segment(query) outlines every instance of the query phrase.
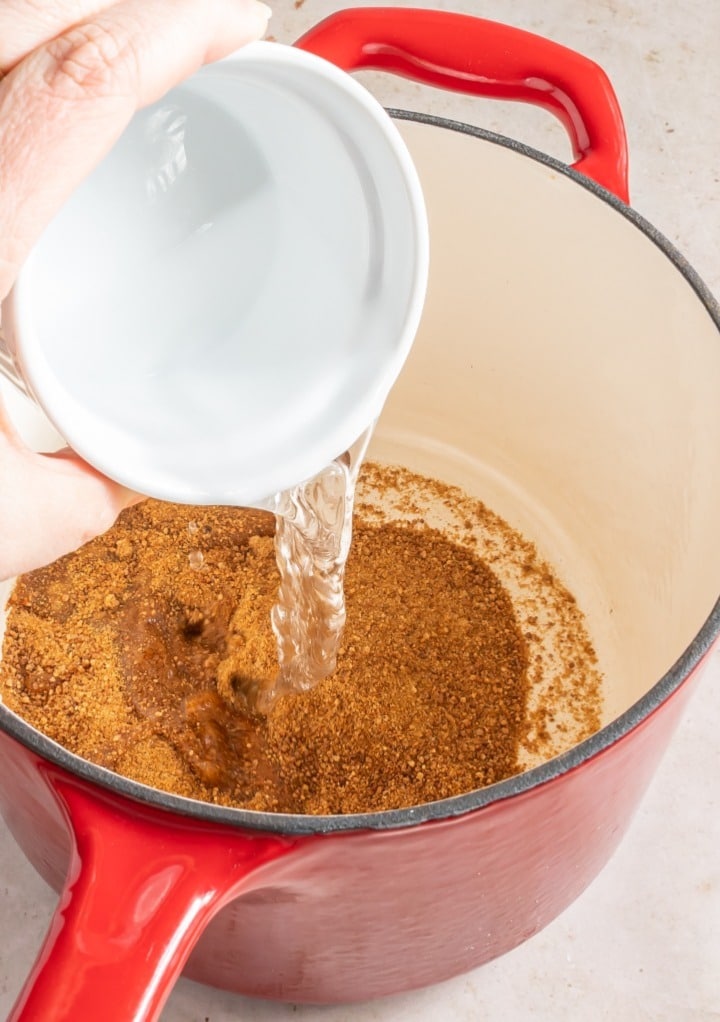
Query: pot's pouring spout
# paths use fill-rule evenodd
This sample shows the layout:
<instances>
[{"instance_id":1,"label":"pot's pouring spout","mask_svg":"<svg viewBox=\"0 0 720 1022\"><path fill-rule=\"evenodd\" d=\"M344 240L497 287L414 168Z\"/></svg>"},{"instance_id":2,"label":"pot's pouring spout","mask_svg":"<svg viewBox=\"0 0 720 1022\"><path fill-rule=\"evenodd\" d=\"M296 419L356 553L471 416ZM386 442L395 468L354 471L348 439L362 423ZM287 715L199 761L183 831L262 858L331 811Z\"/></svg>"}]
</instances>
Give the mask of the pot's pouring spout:
<instances>
[{"instance_id":1,"label":"pot's pouring spout","mask_svg":"<svg viewBox=\"0 0 720 1022\"><path fill-rule=\"evenodd\" d=\"M51 778L52 788L73 833L73 847L65 885L44 943L8 1022L64 1022L100 1018L107 1022L155 1022L197 939L216 912L246 888L254 886L251 877L256 870L291 851L299 840L268 834L254 835L168 815L166 821L134 804L130 813L125 802L108 793L94 791L66 776Z\"/></svg>"}]
</instances>

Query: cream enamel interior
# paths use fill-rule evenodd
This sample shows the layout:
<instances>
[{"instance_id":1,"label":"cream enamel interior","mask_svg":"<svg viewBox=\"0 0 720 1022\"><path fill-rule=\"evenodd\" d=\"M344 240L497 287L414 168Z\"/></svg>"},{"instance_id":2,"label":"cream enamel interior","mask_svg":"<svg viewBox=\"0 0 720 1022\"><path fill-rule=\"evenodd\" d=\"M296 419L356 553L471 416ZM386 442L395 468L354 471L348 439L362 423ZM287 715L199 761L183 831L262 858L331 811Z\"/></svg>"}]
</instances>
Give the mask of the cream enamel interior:
<instances>
[{"instance_id":1,"label":"cream enamel interior","mask_svg":"<svg viewBox=\"0 0 720 1022\"><path fill-rule=\"evenodd\" d=\"M405 122L401 126L423 183L430 221L431 261L429 292L421 328L408 361L382 415L371 454L441 478L477 496L539 546L585 611L607 680L606 717L613 720L658 681L693 640L716 602L720 588L720 400L720 339L716 325L692 288L667 255L622 214L568 177L513 150L438 126Z\"/></svg>"},{"instance_id":2,"label":"cream enamel interior","mask_svg":"<svg viewBox=\"0 0 720 1022\"><path fill-rule=\"evenodd\" d=\"M369 454L461 486L482 500L537 545L584 609L607 682L605 717L608 722L634 703L668 670L697 635L720 591L720 400L720 340L717 327L687 280L652 240L614 208L566 176L511 149L430 124L399 123L420 174L430 218L431 264L428 298L417 340L381 417ZM59 445L37 408L15 392L7 391L11 413L28 441L43 450Z\"/></svg>"}]
</instances>

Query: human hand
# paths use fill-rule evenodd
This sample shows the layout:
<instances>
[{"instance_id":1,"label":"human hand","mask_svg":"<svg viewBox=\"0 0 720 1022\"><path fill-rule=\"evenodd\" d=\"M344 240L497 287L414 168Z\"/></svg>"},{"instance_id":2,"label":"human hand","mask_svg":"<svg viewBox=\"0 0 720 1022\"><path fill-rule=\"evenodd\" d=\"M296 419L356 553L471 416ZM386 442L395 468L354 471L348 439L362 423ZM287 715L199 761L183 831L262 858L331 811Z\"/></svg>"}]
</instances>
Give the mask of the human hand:
<instances>
[{"instance_id":1,"label":"human hand","mask_svg":"<svg viewBox=\"0 0 720 1022\"><path fill-rule=\"evenodd\" d=\"M264 33L270 10L255 0L31 0L2 0L0 7L0 302L6 297L23 262L40 233L71 192L108 152L137 109L153 102L202 65L221 58ZM141 498L101 475L68 450L50 456L31 452L20 440L0 408L0 579L46 564L109 528L122 508Z\"/></svg>"}]
</instances>

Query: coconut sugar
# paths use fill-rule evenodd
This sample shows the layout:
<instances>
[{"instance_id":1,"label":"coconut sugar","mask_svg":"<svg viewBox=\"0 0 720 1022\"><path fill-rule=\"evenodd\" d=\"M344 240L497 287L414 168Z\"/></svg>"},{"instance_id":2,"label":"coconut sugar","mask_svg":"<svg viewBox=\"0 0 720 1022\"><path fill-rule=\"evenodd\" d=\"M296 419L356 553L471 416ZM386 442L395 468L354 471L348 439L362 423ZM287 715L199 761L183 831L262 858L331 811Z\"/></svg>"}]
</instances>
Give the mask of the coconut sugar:
<instances>
[{"instance_id":1,"label":"coconut sugar","mask_svg":"<svg viewBox=\"0 0 720 1022\"><path fill-rule=\"evenodd\" d=\"M269 619L278 584L273 545L274 520L270 514L242 509L185 507L148 500L124 512L114 527L76 552L19 580L11 597L0 674L4 702L42 732L81 757L142 783L195 799L257 810L317 814L355 813L400 808L459 794L502 780L586 737L600 726L601 678L583 617L575 601L533 547L480 502L456 489L403 470L368 463L361 472L352 545L346 571L347 619L336 670L310 692L279 698L266 715L256 711L255 696L277 673L277 650Z\"/></svg>"}]
</instances>

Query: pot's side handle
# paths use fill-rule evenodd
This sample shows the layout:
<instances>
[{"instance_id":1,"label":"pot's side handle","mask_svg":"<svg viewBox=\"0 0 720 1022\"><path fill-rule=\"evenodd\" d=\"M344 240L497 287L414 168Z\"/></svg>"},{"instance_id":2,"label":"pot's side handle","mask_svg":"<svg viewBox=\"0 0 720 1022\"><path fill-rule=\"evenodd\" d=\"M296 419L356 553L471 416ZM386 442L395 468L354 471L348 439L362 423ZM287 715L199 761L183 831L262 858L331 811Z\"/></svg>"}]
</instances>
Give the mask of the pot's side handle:
<instances>
[{"instance_id":1,"label":"pot's side handle","mask_svg":"<svg viewBox=\"0 0 720 1022\"><path fill-rule=\"evenodd\" d=\"M106 1022L154 1022L195 943L210 918L245 886L254 886L248 877L258 867L290 851L294 842L266 835L255 837L226 828L207 826L150 810L90 791L72 781L54 780L53 785L73 831L75 843L68 876L43 946L7 1022L74 1022L96 1019Z\"/></svg>"},{"instance_id":2,"label":"pot's side handle","mask_svg":"<svg viewBox=\"0 0 720 1022\"><path fill-rule=\"evenodd\" d=\"M543 107L559 117L568 132L576 159L573 169L595 180L627 203L628 199L628 164L626 136L622 114L614 91L604 71L593 61L568 48L524 30L464 14L433 10L377 7L341 11L326 18L295 43L349 71L367 69L388 71L427 84L475 95L528 102Z\"/></svg>"}]
</instances>

